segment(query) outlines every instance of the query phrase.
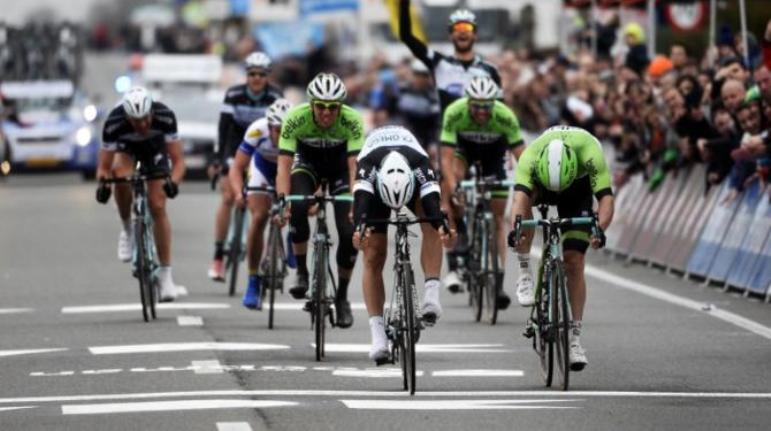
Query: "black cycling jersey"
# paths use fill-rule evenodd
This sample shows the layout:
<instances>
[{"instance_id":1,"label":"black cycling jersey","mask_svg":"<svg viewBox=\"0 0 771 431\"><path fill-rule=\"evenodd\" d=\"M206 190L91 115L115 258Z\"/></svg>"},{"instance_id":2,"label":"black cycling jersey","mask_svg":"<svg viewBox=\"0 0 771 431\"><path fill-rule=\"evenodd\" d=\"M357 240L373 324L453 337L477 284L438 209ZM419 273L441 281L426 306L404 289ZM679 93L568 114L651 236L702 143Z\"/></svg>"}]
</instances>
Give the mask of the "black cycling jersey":
<instances>
[{"instance_id":1,"label":"black cycling jersey","mask_svg":"<svg viewBox=\"0 0 771 431\"><path fill-rule=\"evenodd\" d=\"M175 115L167 106L159 102L153 102L151 109L152 121L147 135L139 135L130 123L122 105L115 107L108 116L103 128L102 145L105 150L122 152L131 155L147 169L168 168L167 148L166 144L171 141L178 140L177 129L177 123Z\"/></svg>"},{"instance_id":2,"label":"black cycling jersey","mask_svg":"<svg viewBox=\"0 0 771 431\"><path fill-rule=\"evenodd\" d=\"M249 125L258 119L265 116L268 108L274 101L282 97L282 90L269 84L260 94L253 94L246 84L241 84L229 88L225 96L220 114L218 130L218 140L219 144L216 149L217 160L223 163L229 158L234 157L237 150Z\"/></svg>"},{"instance_id":3,"label":"black cycling jersey","mask_svg":"<svg viewBox=\"0 0 771 431\"><path fill-rule=\"evenodd\" d=\"M398 97L396 101L396 110L401 120L402 124L416 136L424 148L437 142L437 131L440 125L440 107L438 97L434 88L428 88L424 90L418 90L411 86L400 86Z\"/></svg>"},{"instance_id":4,"label":"black cycling jersey","mask_svg":"<svg viewBox=\"0 0 771 431\"><path fill-rule=\"evenodd\" d=\"M463 96L465 85L475 76L483 75L492 78L501 87L501 78L495 66L483 60L481 56L477 55L470 61L462 61L452 56L447 56L430 49L422 42L413 35L411 28L411 17L409 11L409 0L400 0L399 13L400 37L416 58L420 60L432 71L439 95L441 109L443 113L445 108L455 100Z\"/></svg>"}]
</instances>

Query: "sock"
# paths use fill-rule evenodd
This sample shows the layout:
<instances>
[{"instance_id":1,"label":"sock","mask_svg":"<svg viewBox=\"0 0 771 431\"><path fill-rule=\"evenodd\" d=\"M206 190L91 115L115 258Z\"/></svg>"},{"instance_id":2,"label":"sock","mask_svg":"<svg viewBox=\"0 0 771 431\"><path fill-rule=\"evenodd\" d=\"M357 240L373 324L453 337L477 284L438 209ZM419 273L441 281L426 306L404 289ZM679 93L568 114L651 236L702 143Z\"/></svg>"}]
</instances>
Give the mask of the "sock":
<instances>
[{"instance_id":1,"label":"sock","mask_svg":"<svg viewBox=\"0 0 771 431\"><path fill-rule=\"evenodd\" d=\"M259 275L259 268L249 268L249 275L251 276L255 276Z\"/></svg>"},{"instance_id":2,"label":"sock","mask_svg":"<svg viewBox=\"0 0 771 431\"><path fill-rule=\"evenodd\" d=\"M160 265L158 274L160 282L162 283L165 281L172 282L172 271L171 266L161 266Z\"/></svg>"},{"instance_id":3,"label":"sock","mask_svg":"<svg viewBox=\"0 0 771 431\"><path fill-rule=\"evenodd\" d=\"M519 262L520 270L520 274L523 270L529 272L530 270L529 266L530 262L530 255L528 254L519 254L518 252L517 257Z\"/></svg>"},{"instance_id":4,"label":"sock","mask_svg":"<svg viewBox=\"0 0 771 431\"><path fill-rule=\"evenodd\" d=\"M255 274L250 274L249 277L249 284L250 286L253 285L257 287L261 286L260 285L261 279L259 275Z\"/></svg>"},{"instance_id":5,"label":"sock","mask_svg":"<svg viewBox=\"0 0 771 431\"><path fill-rule=\"evenodd\" d=\"M581 334L582 325L582 321L580 320L573 320L571 324L572 333L571 334L573 340L578 341L578 339Z\"/></svg>"},{"instance_id":6,"label":"sock","mask_svg":"<svg viewBox=\"0 0 771 431\"><path fill-rule=\"evenodd\" d=\"M217 260L222 260L224 256L224 242L222 241L216 241L215 244L215 248L214 259Z\"/></svg>"},{"instance_id":7,"label":"sock","mask_svg":"<svg viewBox=\"0 0 771 431\"><path fill-rule=\"evenodd\" d=\"M303 275L307 276L308 274L307 263L306 259L307 255L305 254L296 254L295 257L297 264L297 273Z\"/></svg>"},{"instance_id":8,"label":"sock","mask_svg":"<svg viewBox=\"0 0 771 431\"><path fill-rule=\"evenodd\" d=\"M347 300L347 291L350 280L351 279L343 278L339 276L338 277L338 278L337 298L341 300Z\"/></svg>"},{"instance_id":9,"label":"sock","mask_svg":"<svg viewBox=\"0 0 771 431\"><path fill-rule=\"evenodd\" d=\"M131 220L130 218L128 219L121 219L121 223L123 228L123 231L129 236L132 232Z\"/></svg>"},{"instance_id":10,"label":"sock","mask_svg":"<svg viewBox=\"0 0 771 431\"><path fill-rule=\"evenodd\" d=\"M386 338L384 324L384 320L382 316L370 316L369 321L370 327L373 344L379 341L382 342Z\"/></svg>"},{"instance_id":11,"label":"sock","mask_svg":"<svg viewBox=\"0 0 771 431\"><path fill-rule=\"evenodd\" d=\"M424 295L426 300L431 300L431 302L438 303L439 297L439 289L441 285L440 281L436 278L430 278L425 281L425 291Z\"/></svg>"}]
</instances>

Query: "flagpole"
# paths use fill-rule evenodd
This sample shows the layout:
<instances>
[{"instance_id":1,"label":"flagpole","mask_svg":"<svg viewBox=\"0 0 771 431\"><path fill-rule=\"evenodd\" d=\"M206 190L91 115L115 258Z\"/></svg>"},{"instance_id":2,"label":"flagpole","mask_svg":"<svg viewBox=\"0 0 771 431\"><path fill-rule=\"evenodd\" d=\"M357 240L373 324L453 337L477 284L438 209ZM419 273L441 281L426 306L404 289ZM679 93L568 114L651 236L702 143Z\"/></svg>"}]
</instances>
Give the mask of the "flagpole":
<instances>
[{"instance_id":1,"label":"flagpole","mask_svg":"<svg viewBox=\"0 0 771 431\"><path fill-rule=\"evenodd\" d=\"M746 10L745 0L740 0L739 4L740 6L741 31L742 35L743 51L745 66L749 68L749 59L748 48L747 33Z\"/></svg>"}]
</instances>

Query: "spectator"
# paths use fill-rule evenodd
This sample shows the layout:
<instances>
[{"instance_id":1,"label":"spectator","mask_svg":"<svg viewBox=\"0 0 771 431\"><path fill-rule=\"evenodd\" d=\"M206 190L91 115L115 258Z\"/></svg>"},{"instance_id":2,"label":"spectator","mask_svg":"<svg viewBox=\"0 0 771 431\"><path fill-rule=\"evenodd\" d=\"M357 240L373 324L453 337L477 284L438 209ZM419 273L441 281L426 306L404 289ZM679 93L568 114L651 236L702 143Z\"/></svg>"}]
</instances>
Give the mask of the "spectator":
<instances>
[{"instance_id":1,"label":"spectator","mask_svg":"<svg viewBox=\"0 0 771 431\"><path fill-rule=\"evenodd\" d=\"M743 101L746 94L746 88L742 80L729 79L723 83L721 90L721 95L723 104L731 113L735 113L739 106Z\"/></svg>"},{"instance_id":2,"label":"spectator","mask_svg":"<svg viewBox=\"0 0 771 431\"><path fill-rule=\"evenodd\" d=\"M629 50L626 55L624 65L633 71L641 77L650 62L648 55L647 48L645 44L645 31L641 25L633 22L625 26L624 31L624 40Z\"/></svg>"}]
</instances>

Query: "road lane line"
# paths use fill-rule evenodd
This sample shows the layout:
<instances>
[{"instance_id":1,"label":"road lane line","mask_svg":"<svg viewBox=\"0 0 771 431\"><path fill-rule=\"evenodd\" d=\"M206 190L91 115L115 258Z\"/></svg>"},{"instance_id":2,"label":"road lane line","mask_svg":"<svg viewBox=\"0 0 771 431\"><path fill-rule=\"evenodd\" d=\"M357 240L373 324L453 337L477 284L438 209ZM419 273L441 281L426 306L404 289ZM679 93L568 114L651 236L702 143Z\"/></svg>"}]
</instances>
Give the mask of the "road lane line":
<instances>
[{"instance_id":1,"label":"road lane line","mask_svg":"<svg viewBox=\"0 0 771 431\"><path fill-rule=\"evenodd\" d=\"M274 310L289 311L301 311L304 306L304 302L279 302L274 304ZM366 308L364 303L359 302L351 303L351 310L365 310Z\"/></svg>"},{"instance_id":2,"label":"road lane line","mask_svg":"<svg viewBox=\"0 0 771 431\"><path fill-rule=\"evenodd\" d=\"M217 426L217 431L252 431L251 426L246 422L219 422L215 425Z\"/></svg>"},{"instance_id":3,"label":"road lane line","mask_svg":"<svg viewBox=\"0 0 771 431\"><path fill-rule=\"evenodd\" d=\"M295 402L264 400L239 400L217 399L207 399L203 400L185 400L119 403L88 404L76 405L61 405L62 415L110 414L117 413L157 412L164 411L197 410L220 409L285 407L299 405Z\"/></svg>"},{"instance_id":4,"label":"road lane line","mask_svg":"<svg viewBox=\"0 0 771 431\"><path fill-rule=\"evenodd\" d=\"M198 316L193 316L183 315L177 317L177 321L179 326L203 326L203 321L202 317Z\"/></svg>"},{"instance_id":5,"label":"road lane line","mask_svg":"<svg viewBox=\"0 0 771 431\"><path fill-rule=\"evenodd\" d=\"M417 348L416 352L421 353L508 353L514 351L509 349L504 349L504 344L417 344ZM325 351L337 353L360 353L369 352L370 344L340 343L325 343ZM309 344L315 348L315 343Z\"/></svg>"},{"instance_id":6,"label":"road lane line","mask_svg":"<svg viewBox=\"0 0 771 431\"><path fill-rule=\"evenodd\" d=\"M221 363L217 360L203 360L199 361L191 361L191 367L194 371L195 374L222 374L224 371Z\"/></svg>"},{"instance_id":7,"label":"road lane line","mask_svg":"<svg viewBox=\"0 0 771 431\"><path fill-rule=\"evenodd\" d=\"M16 406L12 407L0 407L0 412L10 411L28 409L32 409L38 407L36 406Z\"/></svg>"},{"instance_id":8,"label":"road lane line","mask_svg":"<svg viewBox=\"0 0 771 431\"><path fill-rule=\"evenodd\" d=\"M173 352L210 350L225 351L248 351L271 350L282 350L291 348L286 345L255 343L202 342L183 342L181 343L166 343L135 345L95 346L88 348L91 353L95 355L124 354Z\"/></svg>"},{"instance_id":9,"label":"road lane line","mask_svg":"<svg viewBox=\"0 0 771 431\"><path fill-rule=\"evenodd\" d=\"M442 370L434 371L430 374L434 377L522 377L525 373L521 370L505 370L483 369L469 369L465 370L461 369L462 370Z\"/></svg>"},{"instance_id":10,"label":"road lane line","mask_svg":"<svg viewBox=\"0 0 771 431\"><path fill-rule=\"evenodd\" d=\"M550 400L543 399L527 400L480 400L472 399L450 400L348 400L338 400L351 409L386 410L502 410L530 410L553 409L576 409L581 407L554 405L536 405L542 403L561 403L583 401L578 399Z\"/></svg>"},{"instance_id":11,"label":"road lane line","mask_svg":"<svg viewBox=\"0 0 771 431\"><path fill-rule=\"evenodd\" d=\"M549 391L449 391L445 392L435 391L418 392L413 396L401 391L321 390L210 390L204 391L129 393L52 396L32 397L0 398L0 404L56 403L63 402L103 401L178 398L215 397L370 397L414 399L416 397L438 398L521 397L561 398L566 397L586 398L639 398L724 399L771 400L771 392L650 392L636 391L571 391L567 392Z\"/></svg>"},{"instance_id":12,"label":"road lane line","mask_svg":"<svg viewBox=\"0 0 771 431\"><path fill-rule=\"evenodd\" d=\"M588 264L585 269L585 274L589 276L606 282L613 286L637 292L641 294L686 308L706 314L771 340L771 328L732 312L720 309L713 305L709 307L705 307L705 303L692 300L681 296L675 295L655 287L627 279L598 268Z\"/></svg>"},{"instance_id":13,"label":"road lane line","mask_svg":"<svg viewBox=\"0 0 771 431\"><path fill-rule=\"evenodd\" d=\"M141 304L137 303L127 303L123 304L110 304L83 306L70 306L62 307L61 314L82 314L101 313L124 312L137 311L141 310ZM188 303L181 302L177 303L163 303L155 305L157 310L186 310L209 309L226 309L230 308L230 304L222 303Z\"/></svg>"},{"instance_id":14,"label":"road lane line","mask_svg":"<svg viewBox=\"0 0 771 431\"><path fill-rule=\"evenodd\" d=\"M23 355L44 353L59 352L69 350L66 348L45 348L43 349L29 349L7 350L0 350L0 357L16 356Z\"/></svg>"},{"instance_id":15,"label":"road lane line","mask_svg":"<svg viewBox=\"0 0 771 431\"><path fill-rule=\"evenodd\" d=\"M385 369L370 369L360 370L356 369L352 370L336 370L332 372L332 376L347 377L374 378L402 378L402 372L401 368L387 368ZM417 370L415 375L419 377L423 376L424 372Z\"/></svg>"},{"instance_id":16,"label":"road lane line","mask_svg":"<svg viewBox=\"0 0 771 431\"><path fill-rule=\"evenodd\" d=\"M34 309L28 308L0 308L0 314L12 314L29 313L34 311Z\"/></svg>"}]
</instances>

